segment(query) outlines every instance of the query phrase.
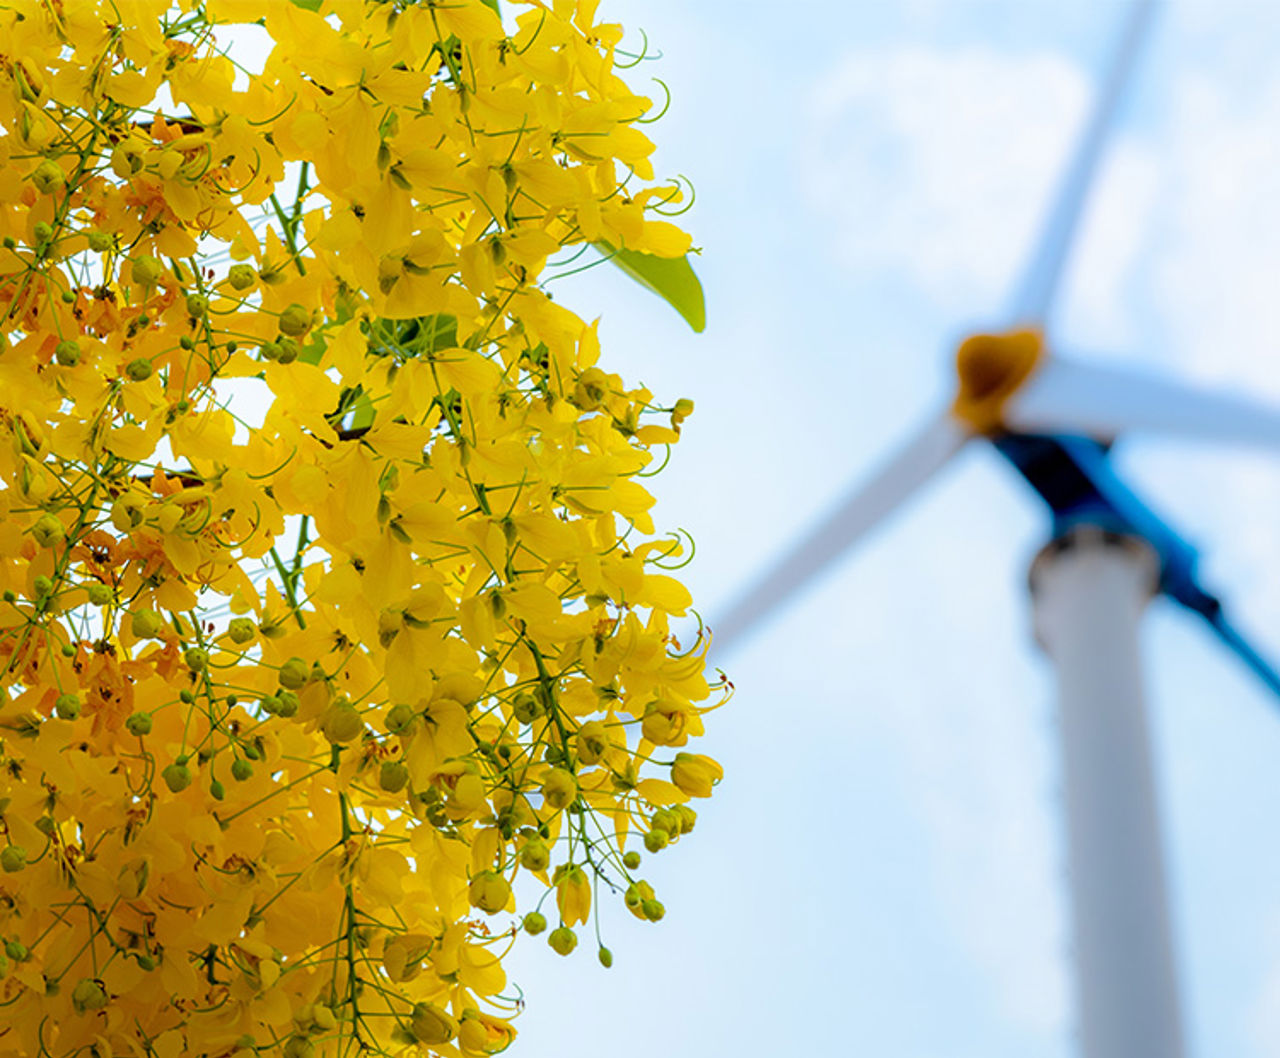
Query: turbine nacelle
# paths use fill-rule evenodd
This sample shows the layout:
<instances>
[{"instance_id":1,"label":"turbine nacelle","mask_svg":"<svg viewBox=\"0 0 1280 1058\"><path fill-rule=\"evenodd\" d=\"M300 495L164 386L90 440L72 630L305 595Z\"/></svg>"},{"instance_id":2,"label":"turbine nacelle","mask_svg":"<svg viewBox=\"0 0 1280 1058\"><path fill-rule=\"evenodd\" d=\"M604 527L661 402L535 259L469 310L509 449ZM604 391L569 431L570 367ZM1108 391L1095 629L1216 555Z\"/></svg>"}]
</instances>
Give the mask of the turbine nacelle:
<instances>
[{"instance_id":1,"label":"turbine nacelle","mask_svg":"<svg viewBox=\"0 0 1280 1058\"><path fill-rule=\"evenodd\" d=\"M1036 329L1020 329L1001 334L977 334L965 339L956 352L957 394L951 406L952 414L971 428L974 433L990 437L1006 430L1004 407L1029 378L1044 359L1046 353L1043 335Z\"/></svg>"}]
</instances>

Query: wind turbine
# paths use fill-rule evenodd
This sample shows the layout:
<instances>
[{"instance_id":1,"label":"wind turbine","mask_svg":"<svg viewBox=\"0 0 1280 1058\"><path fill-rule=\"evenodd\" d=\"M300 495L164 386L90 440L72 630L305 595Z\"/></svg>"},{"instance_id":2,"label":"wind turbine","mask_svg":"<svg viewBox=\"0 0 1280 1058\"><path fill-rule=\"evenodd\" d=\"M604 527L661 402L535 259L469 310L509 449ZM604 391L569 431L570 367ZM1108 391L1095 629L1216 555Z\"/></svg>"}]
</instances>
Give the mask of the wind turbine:
<instances>
[{"instance_id":1,"label":"wind turbine","mask_svg":"<svg viewBox=\"0 0 1280 1058\"><path fill-rule=\"evenodd\" d=\"M987 440L1046 502L1052 517L1052 537L1033 562L1030 578L1035 632L1056 670L1070 889L1077 1020L1082 1058L1183 1058L1184 1044L1138 649L1138 626L1148 598L1159 592L1200 616L1268 687L1280 694L1280 676L1227 620L1220 601L1199 583L1196 551L1122 481L1110 457L1111 442L1125 431L1146 431L1219 442L1280 447L1280 413L1235 396L1206 393L1158 376L1051 355L1045 335L1071 246L1140 46L1150 30L1155 3L1138 0L1125 19L1116 52L1015 295L1003 332L970 336L956 351L956 398L864 483L854 489L714 624L713 656L720 659L924 485L970 440Z\"/></svg>"}]
</instances>

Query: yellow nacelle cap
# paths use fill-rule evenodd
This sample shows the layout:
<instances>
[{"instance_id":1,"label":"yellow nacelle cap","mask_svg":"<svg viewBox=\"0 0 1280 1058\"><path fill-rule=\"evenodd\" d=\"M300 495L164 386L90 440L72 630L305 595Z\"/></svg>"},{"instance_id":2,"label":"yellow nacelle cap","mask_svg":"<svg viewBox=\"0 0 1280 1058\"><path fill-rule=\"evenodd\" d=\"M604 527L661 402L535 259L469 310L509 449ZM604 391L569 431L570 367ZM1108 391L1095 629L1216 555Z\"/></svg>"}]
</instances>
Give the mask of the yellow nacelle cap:
<instances>
[{"instance_id":1,"label":"yellow nacelle cap","mask_svg":"<svg viewBox=\"0 0 1280 1058\"><path fill-rule=\"evenodd\" d=\"M1043 357L1045 351L1043 337L1039 331L1027 329L996 335L973 335L962 342L957 351L956 360L959 388L952 406L953 413L980 434L989 435L1004 429L1003 409L1006 403L1029 378Z\"/></svg>"}]
</instances>

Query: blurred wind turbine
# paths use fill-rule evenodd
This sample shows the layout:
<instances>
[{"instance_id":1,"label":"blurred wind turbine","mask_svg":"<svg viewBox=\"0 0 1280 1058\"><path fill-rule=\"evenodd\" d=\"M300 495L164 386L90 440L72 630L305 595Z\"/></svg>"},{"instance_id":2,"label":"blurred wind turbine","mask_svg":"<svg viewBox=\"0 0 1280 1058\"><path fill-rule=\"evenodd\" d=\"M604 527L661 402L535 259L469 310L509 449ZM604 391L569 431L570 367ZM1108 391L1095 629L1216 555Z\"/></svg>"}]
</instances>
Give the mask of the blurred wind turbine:
<instances>
[{"instance_id":1,"label":"blurred wind turbine","mask_svg":"<svg viewBox=\"0 0 1280 1058\"><path fill-rule=\"evenodd\" d=\"M1225 618L1220 601L1199 585L1195 550L1119 479L1108 453L1113 440L1124 431L1143 430L1219 442L1280 447L1280 412L1232 396L1205 393L1166 378L1049 355L1044 336L1069 252L1140 45L1149 31L1155 3L1137 0L1125 22L1116 53L1013 300L1006 332L971 336L957 350L958 390L953 402L839 505L731 607L715 628L714 653L719 659L930 480L969 439L988 440L1046 502L1052 515L1052 538L1033 563L1031 578L1035 631L1055 666L1058 688L1078 1028L1083 1058L1182 1058L1184 1047L1138 651L1138 625L1147 600L1157 591L1196 613L1269 687L1280 694L1280 677Z\"/></svg>"}]
</instances>

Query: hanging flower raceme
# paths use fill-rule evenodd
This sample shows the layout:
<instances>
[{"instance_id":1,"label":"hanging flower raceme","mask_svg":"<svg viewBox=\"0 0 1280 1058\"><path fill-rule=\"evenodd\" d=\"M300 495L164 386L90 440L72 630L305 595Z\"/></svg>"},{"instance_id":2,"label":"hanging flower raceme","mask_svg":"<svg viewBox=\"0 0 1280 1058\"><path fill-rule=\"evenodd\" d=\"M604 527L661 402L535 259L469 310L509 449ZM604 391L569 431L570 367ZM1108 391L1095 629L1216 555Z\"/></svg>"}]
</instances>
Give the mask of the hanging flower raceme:
<instances>
[{"instance_id":1,"label":"hanging flower raceme","mask_svg":"<svg viewBox=\"0 0 1280 1058\"><path fill-rule=\"evenodd\" d=\"M0 17L0 1056L495 1054L514 1038L503 958L523 924L566 955L609 892L644 920L664 914L641 863L693 828L689 797L709 794L720 767L686 748L727 686L704 677L705 638L682 652L668 622L691 607L686 590L667 573L679 543L655 538L643 476L654 448L676 442L689 402L665 406L601 366L597 331L547 297L548 264L593 244L638 260L681 259L689 237L660 217L679 193L653 181L642 121L651 106L618 75L619 28L596 22L593 0L527 2L499 16L494 1L14 0ZM236 23L261 20L275 44L260 73L239 67Z\"/></svg>"}]
</instances>

